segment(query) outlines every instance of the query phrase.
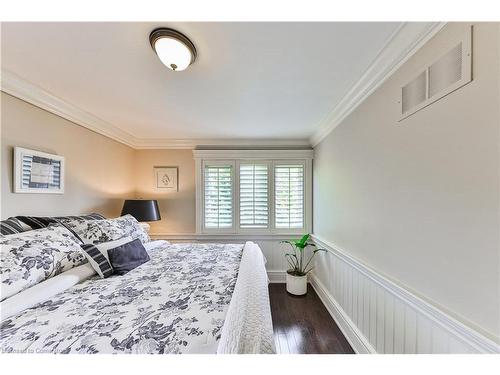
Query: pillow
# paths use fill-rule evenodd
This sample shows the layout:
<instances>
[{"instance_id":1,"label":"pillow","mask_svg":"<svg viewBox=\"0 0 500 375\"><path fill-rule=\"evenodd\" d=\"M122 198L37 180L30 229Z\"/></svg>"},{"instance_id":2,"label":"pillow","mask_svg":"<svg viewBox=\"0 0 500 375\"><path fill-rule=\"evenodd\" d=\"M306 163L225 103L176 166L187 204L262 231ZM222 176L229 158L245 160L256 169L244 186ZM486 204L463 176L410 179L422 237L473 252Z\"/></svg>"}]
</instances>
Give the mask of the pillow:
<instances>
[{"instance_id":1,"label":"pillow","mask_svg":"<svg viewBox=\"0 0 500 375\"><path fill-rule=\"evenodd\" d=\"M0 221L0 234L5 235L20 233L24 232L26 230L23 226L22 222L15 218L11 217L6 220Z\"/></svg>"},{"instance_id":2,"label":"pillow","mask_svg":"<svg viewBox=\"0 0 500 375\"><path fill-rule=\"evenodd\" d=\"M53 218L49 217L44 217L24 216L16 216L15 218L27 225L32 229L39 229L47 227L51 224L56 224L57 220Z\"/></svg>"},{"instance_id":3,"label":"pillow","mask_svg":"<svg viewBox=\"0 0 500 375\"><path fill-rule=\"evenodd\" d=\"M119 275L123 275L130 271L147 262L151 259L150 258L139 238L135 240L111 249L108 252L109 259L114 273Z\"/></svg>"},{"instance_id":4,"label":"pillow","mask_svg":"<svg viewBox=\"0 0 500 375\"><path fill-rule=\"evenodd\" d=\"M100 214L96 213L93 213L89 215L71 216L47 217L23 216L18 216L15 218L28 225L32 229L38 229L46 227L51 224L59 222L63 222L70 220L82 220L80 221L88 220L100 220L106 218Z\"/></svg>"},{"instance_id":5,"label":"pillow","mask_svg":"<svg viewBox=\"0 0 500 375\"><path fill-rule=\"evenodd\" d=\"M136 219L130 215L126 215L121 217L113 219L81 221L77 220L69 221L65 221L64 225L75 232L80 237L84 243L96 244L113 241L130 236L133 239L139 238L143 244L150 241L149 237L145 230L141 227Z\"/></svg>"},{"instance_id":6,"label":"pillow","mask_svg":"<svg viewBox=\"0 0 500 375\"><path fill-rule=\"evenodd\" d=\"M40 282L87 262L79 242L68 229L60 225L51 225L50 227L3 236L0 240L1 252L0 256L1 264L0 272L1 280L1 301Z\"/></svg>"},{"instance_id":7,"label":"pillow","mask_svg":"<svg viewBox=\"0 0 500 375\"><path fill-rule=\"evenodd\" d=\"M63 216L53 217L58 221L63 223L67 222L70 222L75 220L79 221L94 220L103 220L107 218L102 215L97 213L93 213L88 215L70 216Z\"/></svg>"},{"instance_id":8,"label":"pillow","mask_svg":"<svg viewBox=\"0 0 500 375\"><path fill-rule=\"evenodd\" d=\"M134 239L127 237L119 240L98 244L85 244L81 245L82 249L83 249L88 260L91 265L101 278L107 278L113 274L113 270L109 260L108 254L108 250L119 246L132 241Z\"/></svg>"}]
</instances>

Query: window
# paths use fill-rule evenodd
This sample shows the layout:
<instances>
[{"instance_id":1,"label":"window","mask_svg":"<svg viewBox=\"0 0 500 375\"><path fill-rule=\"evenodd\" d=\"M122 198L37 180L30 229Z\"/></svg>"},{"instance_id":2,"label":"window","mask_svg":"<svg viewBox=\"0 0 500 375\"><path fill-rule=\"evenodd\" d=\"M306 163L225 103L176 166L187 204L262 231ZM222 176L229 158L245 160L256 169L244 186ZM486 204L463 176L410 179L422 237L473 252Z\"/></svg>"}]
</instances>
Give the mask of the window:
<instances>
[{"instance_id":1,"label":"window","mask_svg":"<svg viewBox=\"0 0 500 375\"><path fill-rule=\"evenodd\" d=\"M193 150L196 166L196 232L202 234L273 235L296 235L311 231L312 179L312 150Z\"/></svg>"},{"instance_id":2,"label":"window","mask_svg":"<svg viewBox=\"0 0 500 375\"><path fill-rule=\"evenodd\" d=\"M240 228L267 228L269 223L269 216L268 195L269 191L268 182L268 168L267 164L240 164L239 175L239 186Z\"/></svg>"},{"instance_id":3,"label":"window","mask_svg":"<svg viewBox=\"0 0 500 375\"><path fill-rule=\"evenodd\" d=\"M213 166L207 165L204 171L204 220L206 228L231 228L233 223L233 195L232 165Z\"/></svg>"},{"instance_id":4,"label":"window","mask_svg":"<svg viewBox=\"0 0 500 375\"><path fill-rule=\"evenodd\" d=\"M304 169L303 165L277 165L275 169L275 224L276 228L303 228L304 224Z\"/></svg>"}]
</instances>

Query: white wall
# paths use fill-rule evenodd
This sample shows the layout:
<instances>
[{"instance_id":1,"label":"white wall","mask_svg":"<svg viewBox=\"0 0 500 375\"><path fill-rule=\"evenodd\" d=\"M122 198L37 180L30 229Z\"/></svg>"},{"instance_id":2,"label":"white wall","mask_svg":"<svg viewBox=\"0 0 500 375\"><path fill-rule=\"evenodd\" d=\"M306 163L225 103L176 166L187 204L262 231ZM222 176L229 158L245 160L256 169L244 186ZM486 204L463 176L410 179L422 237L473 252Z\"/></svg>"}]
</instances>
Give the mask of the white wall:
<instances>
[{"instance_id":1,"label":"white wall","mask_svg":"<svg viewBox=\"0 0 500 375\"><path fill-rule=\"evenodd\" d=\"M431 63L451 47L450 43L458 35L467 31L468 24L449 24L407 62L315 148L314 173L314 232L316 236L343 249L351 256L487 336L498 340L500 327L499 287L499 75L499 24L474 24L473 43L473 82L399 123L399 88L417 75L427 63ZM330 285L327 276L335 271L331 268L323 272L323 285Z\"/></svg>"}]
</instances>

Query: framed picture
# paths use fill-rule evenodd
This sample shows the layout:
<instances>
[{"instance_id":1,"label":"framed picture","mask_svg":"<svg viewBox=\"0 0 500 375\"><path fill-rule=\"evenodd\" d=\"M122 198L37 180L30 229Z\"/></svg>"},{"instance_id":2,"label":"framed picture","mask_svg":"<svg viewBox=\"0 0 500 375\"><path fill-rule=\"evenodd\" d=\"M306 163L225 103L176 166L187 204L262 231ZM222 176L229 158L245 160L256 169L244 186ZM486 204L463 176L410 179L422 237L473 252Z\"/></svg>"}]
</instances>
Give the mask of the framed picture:
<instances>
[{"instance_id":1,"label":"framed picture","mask_svg":"<svg viewBox=\"0 0 500 375\"><path fill-rule=\"evenodd\" d=\"M19 147L14 147L14 193L41 193L64 194L64 157Z\"/></svg>"},{"instance_id":2,"label":"framed picture","mask_svg":"<svg viewBox=\"0 0 500 375\"><path fill-rule=\"evenodd\" d=\"M155 189L158 191L168 192L169 191L173 191L178 192L178 167L154 167L154 177Z\"/></svg>"}]
</instances>

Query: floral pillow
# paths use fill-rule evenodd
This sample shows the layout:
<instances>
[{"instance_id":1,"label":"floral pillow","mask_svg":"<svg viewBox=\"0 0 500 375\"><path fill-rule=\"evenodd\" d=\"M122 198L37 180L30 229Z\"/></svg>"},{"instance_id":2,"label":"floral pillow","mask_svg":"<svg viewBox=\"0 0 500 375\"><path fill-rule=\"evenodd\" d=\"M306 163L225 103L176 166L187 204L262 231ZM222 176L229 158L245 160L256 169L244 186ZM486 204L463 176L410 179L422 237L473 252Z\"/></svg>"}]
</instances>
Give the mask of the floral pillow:
<instances>
[{"instance_id":1,"label":"floral pillow","mask_svg":"<svg viewBox=\"0 0 500 375\"><path fill-rule=\"evenodd\" d=\"M68 229L60 225L52 225L46 228L8 235L0 238L0 244L1 252L0 256L1 266L0 270L1 282L1 301L42 281L87 262L86 258L81 248L80 243Z\"/></svg>"},{"instance_id":2,"label":"floral pillow","mask_svg":"<svg viewBox=\"0 0 500 375\"><path fill-rule=\"evenodd\" d=\"M86 221L78 220L73 220L65 221L64 225L77 234L85 244L96 244L118 240L125 237L131 237L133 240L139 238L143 244L150 241L148 234L139 224L137 220L132 215L126 215L121 217L113 219L97 220L90 220Z\"/></svg>"}]
</instances>

